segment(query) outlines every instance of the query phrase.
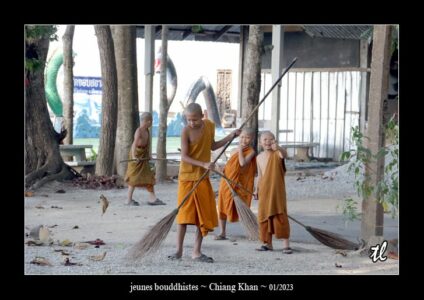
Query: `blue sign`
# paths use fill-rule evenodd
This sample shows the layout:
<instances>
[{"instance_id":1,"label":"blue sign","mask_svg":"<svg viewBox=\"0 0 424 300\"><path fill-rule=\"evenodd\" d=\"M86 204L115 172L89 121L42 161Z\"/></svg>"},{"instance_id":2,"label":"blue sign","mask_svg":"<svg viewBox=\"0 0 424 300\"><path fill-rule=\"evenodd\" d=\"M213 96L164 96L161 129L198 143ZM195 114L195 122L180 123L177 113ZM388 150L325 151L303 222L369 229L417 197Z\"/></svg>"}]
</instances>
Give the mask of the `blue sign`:
<instances>
[{"instance_id":1,"label":"blue sign","mask_svg":"<svg viewBox=\"0 0 424 300\"><path fill-rule=\"evenodd\" d=\"M101 77L92 77L74 76L74 93L96 94L102 95L102 82Z\"/></svg>"}]
</instances>

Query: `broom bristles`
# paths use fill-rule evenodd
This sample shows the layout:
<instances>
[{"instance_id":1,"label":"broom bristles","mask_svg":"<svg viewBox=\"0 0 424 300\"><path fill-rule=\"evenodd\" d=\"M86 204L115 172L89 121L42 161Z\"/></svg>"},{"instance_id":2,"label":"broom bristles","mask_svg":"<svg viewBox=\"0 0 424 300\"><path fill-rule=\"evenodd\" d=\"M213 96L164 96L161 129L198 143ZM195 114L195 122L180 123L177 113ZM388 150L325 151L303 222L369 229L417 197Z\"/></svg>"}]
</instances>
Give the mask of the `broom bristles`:
<instances>
[{"instance_id":1,"label":"broom bristles","mask_svg":"<svg viewBox=\"0 0 424 300\"><path fill-rule=\"evenodd\" d=\"M251 240L258 240L258 233L259 229L256 216L255 215L247 205L244 201L242 201L238 195L234 193L233 194L234 201L236 208L237 212L247 234Z\"/></svg>"},{"instance_id":2,"label":"broom bristles","mask_svg":"<svg viewBox=\"0 0 424 300\"><path fill-rule=\"evenodd\" d=\"M345 239L339 235L335 233L329 232L321 229L315 228L309 226L305 226L306 230L314 237L319 241L325 245L334 249L351 250L357 250L359 249L359 245L355 243Z\"/></svg>"},{"instance_id":3,"label":"broom bristles","mask_svg":"<svg viewBox=\"0 0 424 300\"><path fill-rule=\"evenodd\" d=\"M178 213L178 209L176 209L162 219L145 234L142 239L133 246L129 251L127 257L128 259L135 260L140 259L144 257L157 251L162 243L166 238Z\"/></svg>"}]
</instances>

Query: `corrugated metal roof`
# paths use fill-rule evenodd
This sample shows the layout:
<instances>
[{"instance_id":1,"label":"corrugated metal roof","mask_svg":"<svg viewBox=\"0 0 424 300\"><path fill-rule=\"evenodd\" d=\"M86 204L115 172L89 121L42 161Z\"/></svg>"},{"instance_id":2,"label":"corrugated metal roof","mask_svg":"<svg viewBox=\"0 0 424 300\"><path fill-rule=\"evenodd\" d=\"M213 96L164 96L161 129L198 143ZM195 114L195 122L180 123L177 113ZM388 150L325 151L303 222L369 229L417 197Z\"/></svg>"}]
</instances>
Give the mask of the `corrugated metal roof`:
<instances>
[{"instance_id":1,"label":"corrugated metal roof","mask_svg":"<svg viewBox=\"0 0 424 300\"><path fill-rule=\"evenodd\" d=\"M169 40L209 41L239 43L240 25L235 24L231 25L212 25L195 24L191 25L168 25L169 30L168 35ZM366 39L370 36L373 25L299 25L295 27L301 30L303 28L306 33L312 37L343 39ZM140 25L137 31L137 36L144 39L144 26ZM156 25L156 39L161 39L161 25Z\"/></svg>"},{"instance_id":2,"label":"corrugated metal roof","mask_svg":"<svg viewBox=\"0 0 424 300\"><path fill-rule=\"evenodd\" d=\"M371 25L311 25L305 25L304 27L306 33L313 37L333 38L340 39L367 39L371 33L373 26Z\"/></svg>"}]
</instances>

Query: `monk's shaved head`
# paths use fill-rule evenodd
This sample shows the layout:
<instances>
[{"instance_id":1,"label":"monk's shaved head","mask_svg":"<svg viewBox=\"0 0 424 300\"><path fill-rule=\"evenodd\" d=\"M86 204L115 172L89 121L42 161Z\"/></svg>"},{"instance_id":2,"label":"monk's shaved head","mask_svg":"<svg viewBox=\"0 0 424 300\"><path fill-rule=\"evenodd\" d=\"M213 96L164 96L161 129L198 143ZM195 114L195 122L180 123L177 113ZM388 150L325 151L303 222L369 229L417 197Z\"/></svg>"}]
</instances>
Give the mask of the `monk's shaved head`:
<instances>
[{"instance_id":1,"label":"monk's shaved head","mask_svg":"<svg viewBox=\"0 0 424 300\"><path fill-rule=\"evenodd\" d=\"M254 128L246 127L242 129L242 133L246 133L245 134L253 137L255 134L255 130Z\"/></svg>"},{"instance_id":2,"label":"monk's shaved head","mask_svg":"<svg viewBox=\"0 0 424 300\"><path fill-rule=\"evenodd\" d=\"M186 106L184 112L190 114L196 114L203 115L203 114L201 106L197 103L190 103L190 104Z\"/></svg>"},{"instance_id":3,"label":"monk's shaved head","mask_svg":"<svg viewBox=\"0 0 424 300\"><path fill-rule=\"evenodd\" d=\"M149 112L143 112L140 117L140 121L148 120L152 120L152 114Z\"/></svg>"},{"instance_id":4,"label":"monk's shaved head","mask_svg":"<svg viewBox=\"0 0 424 300\"><path fill-rule=\"evenodd\" d=\"M267 135L271 136L274 140L275 139L275 135L270 131L266 130L267 131L263 131L260 136L261 138Z\"/></svg>"}]
</instances>

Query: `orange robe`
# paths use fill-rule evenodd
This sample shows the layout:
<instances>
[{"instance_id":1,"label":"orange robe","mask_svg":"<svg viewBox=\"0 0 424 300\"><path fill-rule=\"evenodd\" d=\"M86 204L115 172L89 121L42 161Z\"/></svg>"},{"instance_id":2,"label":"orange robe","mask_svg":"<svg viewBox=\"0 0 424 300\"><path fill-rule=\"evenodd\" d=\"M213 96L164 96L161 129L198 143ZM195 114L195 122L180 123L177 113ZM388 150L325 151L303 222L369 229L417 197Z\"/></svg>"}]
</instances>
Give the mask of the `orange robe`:
<instances>
[{"instance_id":1,"label":"orange robe","mask_svg":"<svg viewBox=\"0 0 424 300\"><path fill-rule=\"evenodd\" d=\"M128 162L127 171L124 180L131 186L146 188L148 191L153 192L154 190L153 186L155 183L154 171L150 167L148 160L144 160L138 163L135 161ZM136 147L135 154L136 158L149 158L149 145L143 147ZM129 155L129 159L133 158L130 149Z\"/></svg>"},{"instance_id":2,"label":"orange robe","mask_svg":"<svg viewBox=\"0 0 424 300\"><path fill-rule=\"evenodd\" d=\"M253 192L254 183L254 179L256 172L256 159L254 156L249 163L242 168L239 163L239 153L235 152L229 159L224 169L224 175L231 180L238 183L249 191ZM219 186L218 203L219 218L222 220L227 220L230 222L237 222L239 219L232 194L225 179L222 178ZM236 185L230 183L231 186L243 202L244 201L250 208L252 197L253 196ZM247 147L243 149L243 154L245 157L255 150L251 147Z\"/></svg>"},{"instance_id":3,"label":"orange robe","mask_svg":"<svg viewBox=\"0 0 424 300\"><path fill-rule=\"evenodd\" d=\"M218 220L214 193L209 178L208 174L200 183L180 208L177 217L177 224L193 224L200 228L203 237L212 231L218 226ZM213 122L207 119L203 119L204 124L203 131L199 140L194 143L189 144L188 155L193 159L205 162L211 162L211 150L215 132L215 126ZM204 173L207 169L181 161L179 173L178 198L178 207L184 198Z\"/></svg>"},{"instance_id":4,"label":"orange robe","mask_svg":"<svg viewBox=\"0 0 424 300\"><path fill-rule=\"evenodd\" d=\"M272 241L267 241L267 233L274 234L276 238L281 238L288 239L290 235L290 228L287 213L285 181L284 177L285 173L283 169L281 158L279 156L278 151L274 151L270 156L266 167L259 183L258 200L259 200L258 207L259 239L265 243L269 243Z\"/></svg>"}]
</instances>

